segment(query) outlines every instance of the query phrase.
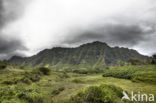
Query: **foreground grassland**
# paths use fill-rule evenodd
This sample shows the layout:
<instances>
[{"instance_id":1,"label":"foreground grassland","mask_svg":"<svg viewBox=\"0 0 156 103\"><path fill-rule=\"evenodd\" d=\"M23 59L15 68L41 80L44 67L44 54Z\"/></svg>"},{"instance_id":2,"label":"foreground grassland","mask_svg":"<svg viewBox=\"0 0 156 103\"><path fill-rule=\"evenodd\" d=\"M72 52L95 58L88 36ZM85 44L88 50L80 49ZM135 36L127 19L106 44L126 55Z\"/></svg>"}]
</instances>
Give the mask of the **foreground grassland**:
<instances>
[{"instance_id":1,"label":"foreground grassland","mask_svg":"<svg viewBox=\"0 0 156 103\"><path fill-rule=\"evenodd\" d=\"M101 84L106 85L107 90L111 90L108 85L112 85L116 86L112 88L117 88L117 92L123 90L128 92L129 94L132 91L136 92L140 91L141 93L152 94L156 95L156 82L155 84L156 76L156 66L152 65L145 65L141 66L130 66L111 68L107 70L100 74L81 74L71 73L61 72L51 71L50 73L42 72L44 73L38 72L38 69L25 68L15 67L10 66L3 70L0 70L0 103L75 103L68 100L75 96L79 94L78 93L91 86L100 86ZM119 97L121 97L121 96L117 97L113 97L116 98L116 103L122 103ZM118 94L120 95L120 93L116 93ZM85 95L85 93L82 94ZM110 102L113 103L115 102Z\"/></svg>"}]
</instances>

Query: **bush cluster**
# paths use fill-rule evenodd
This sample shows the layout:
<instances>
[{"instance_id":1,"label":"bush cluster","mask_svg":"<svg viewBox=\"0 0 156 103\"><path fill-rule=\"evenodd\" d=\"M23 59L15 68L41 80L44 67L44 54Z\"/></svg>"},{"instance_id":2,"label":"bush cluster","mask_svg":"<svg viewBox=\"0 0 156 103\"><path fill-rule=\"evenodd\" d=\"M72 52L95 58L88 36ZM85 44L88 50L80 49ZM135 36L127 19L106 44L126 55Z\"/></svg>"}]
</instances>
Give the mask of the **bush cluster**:
<instances>
[{"instance_id":1,"label":"bush cluster","mask_svg":"<svg viewBox=\"0 0 156 103\"><path fill-rule=\"evenodd\" d=\"M41 79L41 75L37 74L39 73L33 72L25 72L22 74L18 76L20 77L14 77L3 81L2 83L7 85L11 85L19 83L29 84L28 85L32 83L33 82L37 82Z\"/></svg>"},{"instance_id":2,"label":"bush cluster","mask_svg":"<svg viewBox=\"0 0 156 103\"><path fill-rule=\"evenodd\" d=\"M26 101L28 103L43 103L43 97L39 91L40 90L29 88L24 88L21 86L17 86L11 87L13 86L6 86L8 87L0 88L0 103L16 103L12 101L16 100L16 98Z\"/></svg>"},{"instance_id":3,"label":"bush cluster","mask_svg":"<svg viewBox=\"0 0 156 103\"><path fill-rule=\"evenodd\" d=\"M120 99L123 95L122 94L123 90L120 88L113 85L107 85L103 84L99 86L91 86L80 92L74 96L67 102L65 103L116 103L118 99L122 100Z\"/></svg>"},{"instance_id":4,"label":"bush cluster","mask_svg":"<svg viewBox=\"0 0 156 103\"><path fill-rule=\"evenodd\" d=\"M39 67L38 70L38 72L40 72L44 75L49 75L51 70L49 68L45 67Z\"/></svg>"}]
</instances>

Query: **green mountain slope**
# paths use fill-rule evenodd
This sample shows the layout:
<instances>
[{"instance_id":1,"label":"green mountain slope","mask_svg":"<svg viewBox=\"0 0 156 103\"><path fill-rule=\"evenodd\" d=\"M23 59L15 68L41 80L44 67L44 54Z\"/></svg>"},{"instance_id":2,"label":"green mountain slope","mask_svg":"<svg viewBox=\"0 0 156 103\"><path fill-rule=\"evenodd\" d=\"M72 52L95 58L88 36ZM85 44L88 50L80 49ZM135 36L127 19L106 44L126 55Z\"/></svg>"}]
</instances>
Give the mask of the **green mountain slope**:
<instances>
[{"instance_id":1,"label":"green mountain slope","mask_svg":"<svg viewBox=\"0 0 156 103\"><path fill-rule=\"evenodd\" d=\"M98 66L115 65L119 60L122 61L126 61L130 58L138 58L143 59L147 58L147 57L140 54L135 50L130 49L126 48L112 47L109 46L105 43L96 41L96 42L84 44L78 47L74 48L67 48L57 47L50 49L46 49L31 57L24 58L16 56L12 57L9 61L10 63L14 63L19 64L33 66L43 66L47 65L51 66L60 67L58 66L64 67L68 65L79 66L83 66L83 67L87 66L94 67Z\"/></svg>"}]
</instances>

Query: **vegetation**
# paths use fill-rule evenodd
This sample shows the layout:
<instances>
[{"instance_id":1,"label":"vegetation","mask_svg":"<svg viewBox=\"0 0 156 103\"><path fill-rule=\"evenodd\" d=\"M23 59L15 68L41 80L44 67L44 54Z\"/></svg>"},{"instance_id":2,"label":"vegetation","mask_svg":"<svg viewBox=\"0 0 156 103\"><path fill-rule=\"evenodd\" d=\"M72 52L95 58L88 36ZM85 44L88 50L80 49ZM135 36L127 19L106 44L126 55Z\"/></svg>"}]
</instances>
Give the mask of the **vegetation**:
<instances>
[{"instance_id":1,"label":"vegetation","mask_svg":"<svg viewBox=\"0 0 156 103\"><path fill-rule=\"evenodd\" d=\"M156 54L152 56L152 61L151 62L152 64L156 64Z\"/></svg>"},{"instance_id":2,"label":"vegetation","mask_svg":"<svg viewBox=\"0 0 156 103\"><path fill-rule=\"evenodd\" d=\"M71 97L71 99L66 103L86 103L84 102L89 103L114 103L118 102L123 95L122 92L123 90L120 88L113 85L107 85L103 84L99 86L91 86L80 92L75 95L76 96Z\"/></svg>"},{"instance_id":3,"label":"vegetation","mask_svg":"<svg viewBox=\"0 0 156 103\"><path fill-rule=\"evenodd\" d=\"M45 75L49 75L50 73L50 69L46 67L42 67L38 68L40 70L38 71Z\"/></svg>"},{"instance_id":4,"label":"vegetation","mask_svg":"<svg viewBox=\"0 0 156 103\"><path fill-rule=\"evenodd\" d=\"M60 87L60 88L53 90L51 94L52 96L53 97L57 95L65 89L64 87Z\"/></svg>"},{"instance_id":5,"label":"vegetation","mask_svg":"<svg viewBox=\"0 0 156 103\"><path fill-rule=\"evenodd\" d=\"M98 67L94 68L90 68L92 69L84 68L72 69L71 72L81 74L89 74L100 73L104 71L105 67L101 68L96 68Z\"/></svg>"},{"instance_id":6,"label":"vegetation","mask_svg":"<svg viewBox=\"0 0 156 103\"><path fill-rule=\"evenodd\" d=\"M17 99L19 99L24 102L29 103L43 103L43 97L41 93L40 94L39 90L31 88L24 87L23 89L22 85L17 85L15 86L9 86L1 88L0 89L0 102L5 103L18 103L16 102L20 100Z\"/></svg>"},{"instance_id":7,"label":"vegetation","mask_svg":"<svg viewBox=\"0 0 156 103\"><path fill-rule=\"evenodd\" d=\"M70 68L74 69L75 67L78 68L83 68L91 69L98 68L104 68L105 66L116 65L119 60L123 62L127 61L129 58L133 58L146 59L147 57L140 54L136 51L131 49L126 48L112 47L109 46L105 43L96 41L96 42L84 44L76 48L67 48L57 47L50 49L46 49L40 52L36 55L28 58L24 58L15 56L10 59L9 62L11 63L15 63L20 65L39 66L44 66L49 65L50 67L54 67L58 69L66 68Z\"/></svg>"},{"instance_id":8,"label":"vegetation","mask_svg":"<svg viewBox=\"0 0 156 103\"><path fill-rule=\"evenodd\" d=\"M136 58L130 58L129 60L128 58L128 63L130 63L132 65L145 65L147 63L145 62L147 61Z\"/></svg>"},{"instance_id":9,"label":"vegetation","mask_svg":"<svg viewBox=\"0 0 156 103\"><path fill-rule=\"evenodd\" d=\"M7 63L3 62L0 61L0 70L2 70L6 68L7 67Z\"/></svg>"},{"instance_id":10,"label":"vegetation","mask_svg":"<svg viewBox=\"0 0 156 103\"><path fill-rule=\"evenodd\" d=\"M122 90L127 91L129 94L132 91L138 92L139 91L143 93L149 93L156 94L156 87L154 83L142 82L131 82L130 80L108 77L102 77L102 74L96 73L92 74L82 74L70 72L60 71L55 71L50 69L50 74L49 72L47 76L41 72L39 68L33 68L25 67L21 70L21 66L9 65L7 65L6 69L0 71L0 103L79 103L85 103L83 102L79 102L82 101L87 100L88 103L110 103L114 103L114 102L118 103L122 103L121 100L122 94ZM116 67L117 70L123 68L121 69L126 69L127 67L141 70L141 68L145 69L146 74L151 72L154 73L155 65L143 65L141 66L128 66ZM106 71L113 70L115 69L111 67L109 67L108 69L108 66ZM148 79L151 76L147 76ZM103 102L98 102L101 101Z\"/></svg>"},{"instance_id":11,"label":"vegetation","mask_svg":"<svg viewBox=\"0 0 156 103\"><path fill-rule=\"evenodd\" d=\"M8 62L14 63L16 64L9 64L4 62L0 62L0 103L129 103L129 101L121 101L122 96L122 92L125 91L130 95L131 91L152 94L156 95L156 74L155 55L151 59L141 55L136 51L124 48L115 47L113 48L109 47L107 44L99 42L95 42L93 43L86 44L76 48L54 48L50 50L45 50L41 52L37 55L29 58L15 57ZM148 62L145 60L146 58L149 59ZM25 66L26 63L30 66ZM21 66L17 63L22 64Z\"/></svg>"},{"instance_id":12,"label":"vegetation","mask_svg":"<svg viewBox=\"0 0 156 103\"><path fill-rule=\"evenodd\" d=\"M82 83L82 80L78 78L74 79L73 78L72 82L77 83Z\"/></svg>"},{"instance_id":13,"label":"vegetation","mask_svg":"<svg viewBox=\"0 0 156 103\"><path fill-rule=\"evenodd\" d=\"M42 75L36 72L32 71L33 72L22 72L21 74L11 73L10 72L10 76L9 74L10 78L6 78L8 79L2 81L2 84L11 85L20 83L24 83L29 85L30 84L33 82L38 82L40 80L41 76ZM11 77L12 75L12 79Z\"/></svg>"},{"instance_id":14,"label":"vegetation","mask_svg":"<svg viewBox=\"0 0 156 103\"><path fill-rule=\"evenodd\" d=\"M118 67L114 67L105 71L104 70L103 77L113 77L125 79L129 79L136 82L139 81L151 83L153 84L154 83L155 85L156 81L156 66L154 65L140 65L136 66L130 66Z\"/></svg>"}]
</instances>

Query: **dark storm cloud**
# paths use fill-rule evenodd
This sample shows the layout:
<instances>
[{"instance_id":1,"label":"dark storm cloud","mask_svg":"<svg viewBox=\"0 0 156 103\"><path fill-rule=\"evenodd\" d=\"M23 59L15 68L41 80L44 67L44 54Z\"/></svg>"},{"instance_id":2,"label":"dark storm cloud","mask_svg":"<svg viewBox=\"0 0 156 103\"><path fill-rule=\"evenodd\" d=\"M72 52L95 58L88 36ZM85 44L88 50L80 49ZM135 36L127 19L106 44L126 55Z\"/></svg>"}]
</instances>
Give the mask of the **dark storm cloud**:
<instances>
[{"instance_id":1,"label":"dark storm cloud","mask_svg":"<svg viewBox=\"0 0 156 103\"><path fill-rule=\"evenodd\" d=\"M10 39L6 39L2 37L0 39L0 53L7 53L5 54L10 53L17 50L25 50L26 49L23 45L22 41L14 39L8 40Z\"/></svg>"},{"instance_id":2,"label":"dark storm cloud","mask_svg":"<svg viewBox=\"0 0 156 103\"><path fill-rule=\"evenodd\" d=\"M7 59L14 55L20 55L21 56L25 54L20 53L20 51L27 50L27 48L25 48L25 47L22 42L22 41L14 39L9 40L9 39L0 38L0 60Z\"/></svg>"},{"instance_id":3,"label":"dark storm cloud","mask_svg":"<svg viewBox=\"0 0 156 103\"><path fill-rule=\"evenodd\" d=\"M24 10L26 5L29 0L27 0L27 2L25 2L21 0L0 0L0 21L2 22L0 22L2 26L7 24L8 23L13 21L16 20L21 17L21 16L24 12Z\"/></svg>"},{"instance_id":4,"label":"dark storm cloud","mask_svg":"<svg viewBox=\"0 0 156 103\"><path fill-rule=\"evenodd\" d=\"M21 38L15 37L10 37L6 36L6 34L3 30L7 24L12 22L19 18L23 9L22 5L19 4L23 3L19 0L0 0L0 60L6 58L7 58L15 54L19 55L17 53L17 51L24 50L26 50L26 47L25 49L23 42L19 39Z\"/></svg>"},{"instance_id":5,"label":"dark storm cloud","mask_svg":"<svg viewBox=\"0 0 156 103\"><path fill-rule=\"evenodd\" d=\"M0 36L0 60L5 59L3 58L7 59L12 56L16 54L16 55L20 55L23 54L18 51L28 50L27 49L24 45L24 43L20 40L15 38L11 38L1 35Z\"/></svg>"},{"instance_id":6,"label":"dark storm cloud","mask_svg":"<svg viewBox=\"0 0 156 103\"><path fill-rule=\"evenodd\" d=\"M65 40L64 43L71 44L76 44L82 42L94 41L97 40L106 42L111 44L115 44L126 45L131 46L136 45L141 41L142 41L146 40L146 36L150 35L155 32L154 28L152 28L147 30L146 31L144 27L141 27L141 25L132 25L116 24L109 24L101 27L97 27L85 30L78 30L82 32L79 32L75 35L70 35L69 39Z\"/></svg>"},{"instance_id":7,"label":"dark storm cloud","mask_svg":"<svg viewBox=\"0 0 156 103\"><path fill-rule=\"evenodd\" d=\"M0 29L3 24L3 15L2 12L3 14L3 9L2 0L0 0Z\"/></svg>"}]
</instances>

